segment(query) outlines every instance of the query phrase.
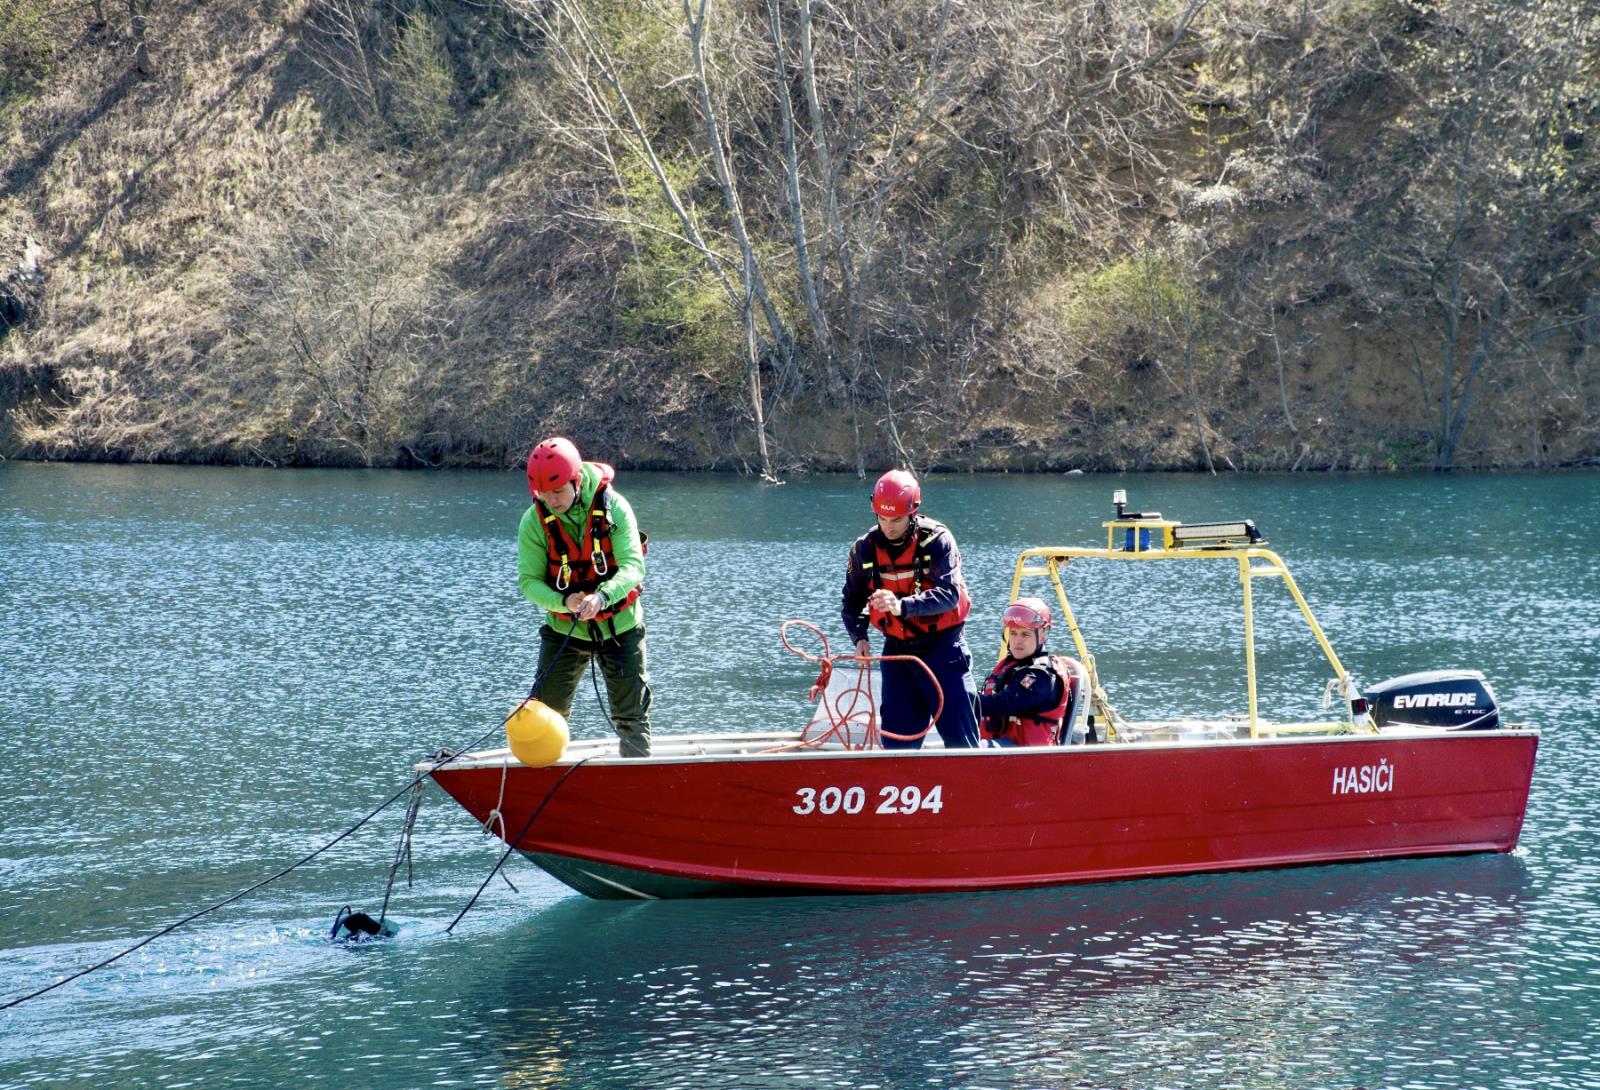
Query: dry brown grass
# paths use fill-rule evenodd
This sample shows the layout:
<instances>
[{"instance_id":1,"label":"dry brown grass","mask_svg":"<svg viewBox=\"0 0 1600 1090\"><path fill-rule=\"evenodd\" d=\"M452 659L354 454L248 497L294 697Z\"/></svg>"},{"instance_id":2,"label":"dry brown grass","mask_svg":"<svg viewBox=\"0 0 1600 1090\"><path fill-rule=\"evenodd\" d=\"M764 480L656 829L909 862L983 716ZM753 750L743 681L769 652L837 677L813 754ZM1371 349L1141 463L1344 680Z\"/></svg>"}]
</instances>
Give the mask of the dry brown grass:
<instances>
[{"instance_id":1,"label":"dry brown grass","mask_svg":"<svg viewBox=\"0 0 1600 1090\"><path fill-rule=\"evenodd\" d=\"M498 25L414 24L408 91L362 105L330 68L311 0L212 0L161 7L148 30L155 72L144 80L129 71L127 27L55 24L46 77L0 101L0 225L42 240L48 281L38 314L0 342L0 456L339 465L509 464L543 433L565 431L620 464L743 469L755 460L739 360L720 367L624 329L632 240L620 227L569 213L614 204L613 180L564 154L535 121L541 74L534 49ZM1106 287L1121 261L1168 230L1189 189L1129 171L1110 184L1126 208L1007 207L978 200L929 207L957 243L949 274L935 261L899 270L911 286L929 288L905 333L884 317L860 421L872 466L894 456L889 434L923 465L983 469L1195 469L1208 449L1221 468L1375 468L1426 463L1427 416L1404 364L1408 333L1352 306L1318 248L1314 178L1285 169L1257 183L1260 199L1215 241L1199 292L1211 324L1196 362L1200 406L1190 396L1178 322ZM1600 451L1600 366L1570 330L1521 349L1520 365L1495 380L1459 458L1463 464L1545 464L1593 460ZM792 382L773 397L772 436L782 468L854 469L855 424L849 406L819 383ZM1279 411L1277 376L1228 271L1262 222L1300 247L1285 280L1282 337L1298 346L1285 371L1296 428ZM1358 74L1311 91L1337 100L1324 119L1327 148L1358 157L1372 119ZM1174 131L1157 148L1178 169L1213 169L1211 136ZM926 193L964 184L961 172L928 170ZM453 43L448 87L435 63ZM755 181L750 204L779 202ZM403 32L373 46L398 51Z\"/></svg>"}]
</instances>

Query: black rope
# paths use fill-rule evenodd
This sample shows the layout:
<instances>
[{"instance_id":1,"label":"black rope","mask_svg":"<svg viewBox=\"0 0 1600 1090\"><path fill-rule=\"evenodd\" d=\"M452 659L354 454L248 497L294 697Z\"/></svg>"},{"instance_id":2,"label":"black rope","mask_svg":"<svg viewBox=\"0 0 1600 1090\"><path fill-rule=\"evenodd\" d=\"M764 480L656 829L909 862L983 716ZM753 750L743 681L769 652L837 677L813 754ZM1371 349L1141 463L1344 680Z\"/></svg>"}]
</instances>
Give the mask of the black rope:
<instances>
[{"instance_id":1,"label":"black rope","mask_svg":"<svg viewBox=\"0 0 1600 1090\"><path fill-rule=\"evenodd\" d=\"M454 928L473 906L489 883L499 871L511 853L526 834L555 793L575 770L598 754L591 754L568 767L533 811L528 820L515 838L508 839L506 848L472 897L446 929L446 933L452 933Z\"/></svg>"},{"instance_id":2,"label":"black rope","mask_svg":"<svg viewBox=\"0 0 1600 1090\"><path fill-rule=\"evenodd\" d=\"M589 672L596 701L602 715L615 733L620 734L617 730L615 723L610 714L608 705L609 697L609 682L608 686L608 696L603 699L601 695L596 670L596 656L591 656L589 663Z\"/></svg>"},{"instance_id":3,"label":"black rope","mask_svg":"<svg viewBox=\"0 0 1600 1090\"><path fill-rule=\"evenodd\" d=\"M354 833L409 790L428 773L418 776L348 829L327 843L273 874L221 901L186 916L112 956L78 971L54 983L0 1005L0 1010L5 1010L45 994L92 972L106 967L162 937L202 917L244 898L316 858ZM449 760L454 759L453 755L433 767L440 767Z\"/></svg>"},{"instance_id":4,"label":"black rope","mask_svg":"<svg viewBox=\"0 0 1600 1090\"><path fill-rule=\"evenodd\" d=\"M315 859L352 835L409 791L421 784L434 773L505 728L506 724L518 709L513 709L497 728L492 728L456 751L442 750L435 754L436 761L426 770L415 775L401 788L338 836L284 868L223 900L199 910L167 926L108 958L79 970L49 985L0 1004L0 1012L39 997L93 972L106 967L190 923L242 899ZM534 698L545 678L563 653L571 636L570 630L546 670L537 677L525 701Z\"/></svg>"},{"instance_id":5,"label":"black rope","mask_svg":"<svg viewBox=\"0 0 1600 1090\"><path fill-rule=\"evenodd\" d=\"M609 709L609 683L606 697L602 698L596 673L596 658L600 660L603 671L608 648L614 649L616 658L615 667L619 675L624 669L624 650L614 624L609 625L610 633L608 638L605 634L606 630L599 621L589 621L590 640L595 649L589 660L589 673L596 703L607 723L620 739L621 733L617 728Z\"/></svg>"}]
</instances>

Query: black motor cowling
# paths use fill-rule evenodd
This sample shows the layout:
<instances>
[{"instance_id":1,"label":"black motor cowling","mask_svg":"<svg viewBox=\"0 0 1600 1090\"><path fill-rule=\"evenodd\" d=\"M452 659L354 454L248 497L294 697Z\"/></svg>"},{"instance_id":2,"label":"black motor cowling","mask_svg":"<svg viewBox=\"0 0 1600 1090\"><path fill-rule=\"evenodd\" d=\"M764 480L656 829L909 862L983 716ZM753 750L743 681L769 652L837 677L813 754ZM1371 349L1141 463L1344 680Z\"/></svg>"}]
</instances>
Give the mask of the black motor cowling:
<instances>
[{"instance_id":1,"label":"black motor cowling","mask_svg":"<svg viewBox=\"0 0 1600 1090\"><path fill-rule=\"evenodd\" d=\"M1469 670L1437 670L1410 674L1384 681L1363 691L1374 723L1377 727L1396 726L1441 728L1449 730L1492 730L1500 725L1500 716L1494 695L1481 672Z\"/></svg>"}]
</instances>

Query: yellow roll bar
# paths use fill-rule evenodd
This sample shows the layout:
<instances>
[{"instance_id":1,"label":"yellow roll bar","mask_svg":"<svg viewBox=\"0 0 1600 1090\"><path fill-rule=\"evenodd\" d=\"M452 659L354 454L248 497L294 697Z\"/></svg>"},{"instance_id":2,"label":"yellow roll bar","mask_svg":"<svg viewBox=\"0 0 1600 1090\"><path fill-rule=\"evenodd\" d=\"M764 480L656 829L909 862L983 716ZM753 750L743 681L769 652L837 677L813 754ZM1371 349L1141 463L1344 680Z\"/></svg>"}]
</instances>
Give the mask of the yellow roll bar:
<instances>
[{"instance_id":1,"label":"yellow roll bar","mask_svg":"<svg viewBox=\"0 0 1600 1090\"><path fill-rule=\"evenodd\" d=\"M1080 660L1084 663L1091 681L1092 701L1113 731L1121 719L1107 701L1090 651L1067 598L1061 570L1074 559L1095 559L1128 562L1148 562L1186 560L1235 561L1241 582L1249 728L1252 739L1268 733L1355 728L1349 705L1355 687L1281 557L1263 546L1236 542L1190 546L1174 542L1173 529L1183 524L1147 519L1110 521L1107 548L1057 546L1027 549L1017 556L1010 599L1018 598L1024 577L1049 577ZM1253 580L1272 577L1283 581L1335 675L1335 684L1345 699L1345 720L1337 724L1266 725L1259 720L1257 702ZM1136 533L1127 537L1130 547L1113 548L1117 531L1133 528Z\"/></svg>"}]
</instances>

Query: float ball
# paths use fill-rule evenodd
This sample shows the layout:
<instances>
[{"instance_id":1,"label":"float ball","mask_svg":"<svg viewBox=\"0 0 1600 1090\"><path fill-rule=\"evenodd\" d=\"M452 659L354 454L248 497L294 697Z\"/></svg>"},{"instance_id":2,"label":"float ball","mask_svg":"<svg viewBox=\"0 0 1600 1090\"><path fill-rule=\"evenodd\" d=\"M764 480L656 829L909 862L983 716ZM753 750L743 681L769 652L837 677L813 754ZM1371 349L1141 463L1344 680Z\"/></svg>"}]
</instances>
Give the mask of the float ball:
<instances>
[{"instance_id":1,"label":"float ball","mask_svg":"<svg viewBox=\"0 0 1600 1090\"><path fill-rule=\"evenodd\" d=\"M569 740L569 730L564 716L537 700L529 699L517 708L505 722L509 747L516 758L523 764L530 767L545 767L559 760Z\"/></svg>"}]
</instances>

